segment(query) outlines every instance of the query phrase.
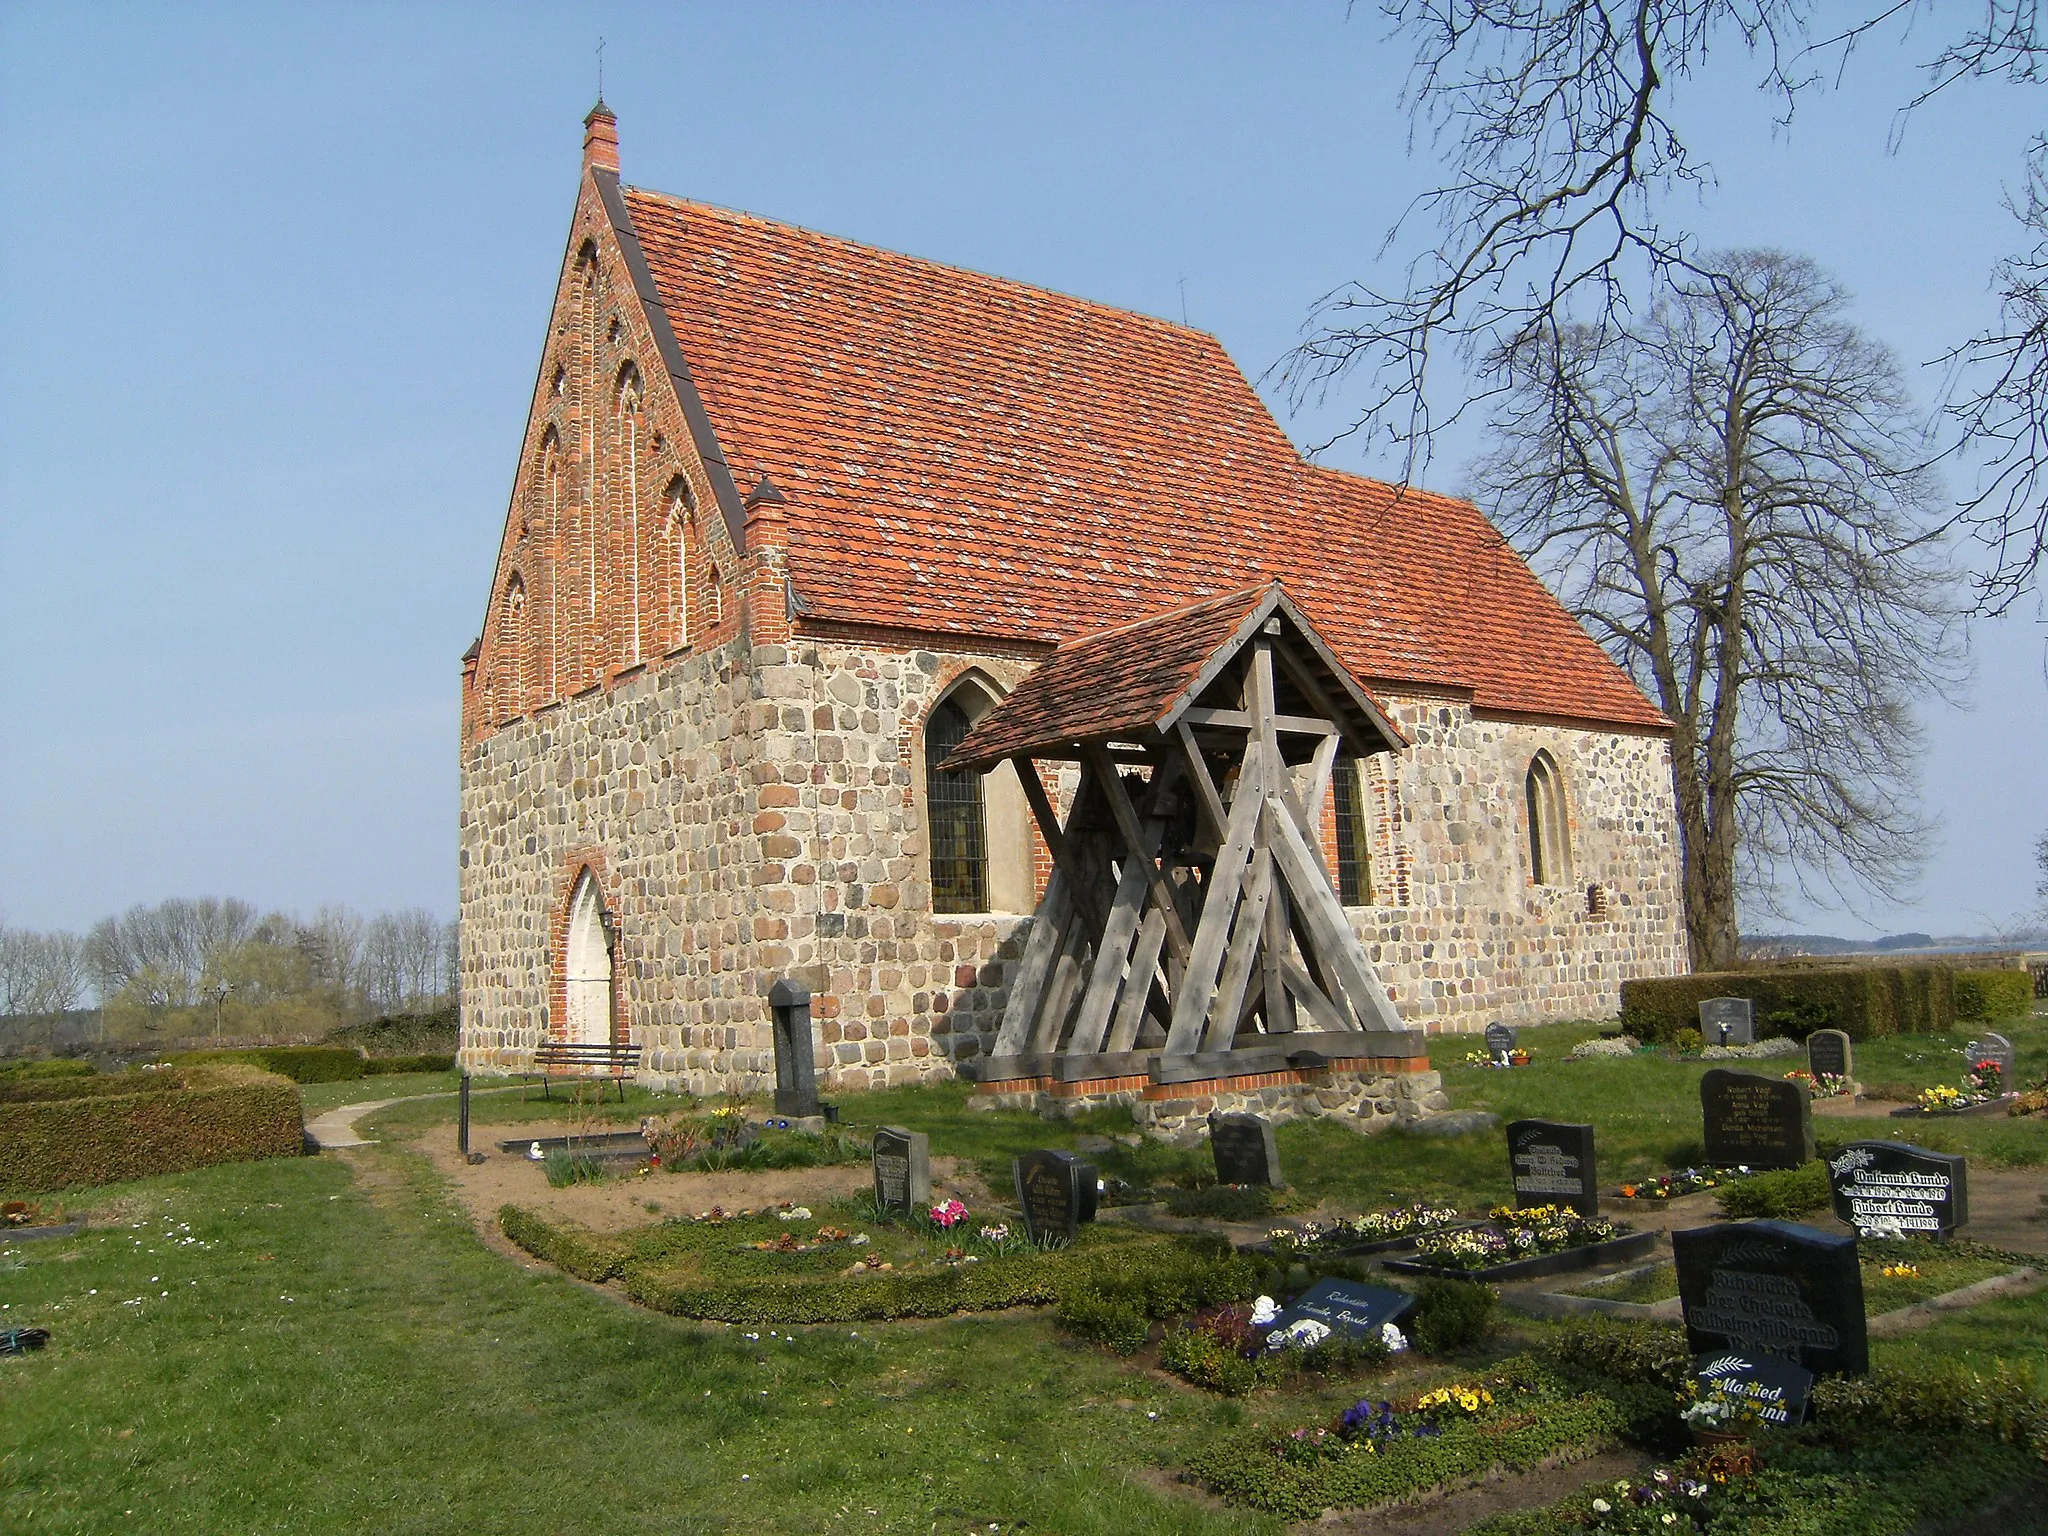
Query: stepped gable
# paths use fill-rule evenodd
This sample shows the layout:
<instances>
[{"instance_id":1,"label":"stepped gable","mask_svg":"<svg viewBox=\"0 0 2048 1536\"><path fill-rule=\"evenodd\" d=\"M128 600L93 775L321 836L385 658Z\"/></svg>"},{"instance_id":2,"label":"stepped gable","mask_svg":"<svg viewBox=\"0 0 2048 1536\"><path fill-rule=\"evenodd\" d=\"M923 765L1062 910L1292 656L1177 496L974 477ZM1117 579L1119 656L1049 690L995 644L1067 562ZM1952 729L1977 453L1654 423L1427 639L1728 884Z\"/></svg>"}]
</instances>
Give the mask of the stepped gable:
<instances>
[{"instance_id":1,"label":"stepped gable","mask_svg":"<svg viewBox=\"0 0 2048 1536\"><path fill-rule=\"evenodd\" d=\"M623 197L648 267L728 461L742 481L764 472L788 495L789 574L803 620L1041 643L1075 639L1279 578L1359 679L1471 690L1477 707L1658 729L1669 724L1567 614L1470 504L1307 465L1215 337L1165 321L708 205L627 187Z\"/></svg>"}]
</instances>

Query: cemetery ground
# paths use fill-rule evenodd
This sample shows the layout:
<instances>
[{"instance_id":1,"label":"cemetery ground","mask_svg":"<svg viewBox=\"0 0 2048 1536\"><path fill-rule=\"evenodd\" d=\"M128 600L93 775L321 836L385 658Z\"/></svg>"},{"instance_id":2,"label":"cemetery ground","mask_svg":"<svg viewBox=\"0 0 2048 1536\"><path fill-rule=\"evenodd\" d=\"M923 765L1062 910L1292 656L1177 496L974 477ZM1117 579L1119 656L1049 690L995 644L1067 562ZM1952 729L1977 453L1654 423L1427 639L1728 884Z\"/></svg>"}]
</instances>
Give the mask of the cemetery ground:
<instances>
[{"instance_id":1,"label":"cemetery ground","mask_svg":"<svg viewBox=\"0 0 2048 1536\"><path fill-rule=\"evenodd\" d=\"M496 1150L500 1136L564 1130L578 1119L628 1127L677 1103L640 1093L578 1111L515 1090L474 1096L471 1139L489 1158L473 1170L453 1157L453 1076L420 1074L306 1087L305 1115L405 1095L358 1125L376 1144L315 1157L223 1166L65 1196L93 1219L83 1234L0 1246L0 1329L31 1321L52 1331L48 1348L0 1363L0 1529L29 1531L588 1532L764 1531L1277 1532L1305 1514L1314 1530L1410 1532L1483 1527L1498 1536L1576 1529L1660 1529L1591 1513L1590 1500L1676 1451L1605 1437L1592 1459L1528 1467L1450 1496L1376 1514L1263 1511L1181 1478L1252 1432L1331 1421L1347 1405L1477 1382L1510 1358L1556 1346L1584 1324L1505 1311L1485 1342L1430 1358L1413 1351L1359 1377L1304 1377L1235 1398L1199 1390L1158 1368L1156 1345L1124 1357L1061 1328L1046 1307L928 1319L776 1327L695 1322L630 1304L618 1288L577 1282L505 1241L495 1208L515 1177L525 1201L604 1231L685 1215L716 1177L767 1198L863 1184L864 1169L827 1166L752 1176L647 1174L551 1189L537 1167ZM2048 1530L2042 1462L1987 1431L1897 1429L1840 1445L1809 1429L1767 1454L1753 1517L1725 1529L1821 1533ZM1873 1287L1869 1313L2048 1248L2048 1116L1892 1121L1884 1109L1964 1073L1961 1034L1860 1043L1857 1078L1897 1098L1814 1120L1821 1143L1891 1137L1969 1156L1972 1222L1959 1258L1920 1244L1920 1286ZM1469 1036L1431 1042L1455 1108L1595 1124L1601 1186L1700 1162L1699 1059L1566 1059L1594 1025L1524 1029L1532 1064L1507 1071L1465 1066ZM1184 1209L1244 1218L1238 1237L1321 1210L1369 1211L1421 1200L1482 1214L1510 1193L1500 1127L1434 1137L1293 1123L1277 1133L1288 1189L1270 1198L1183 1191ZM976 1225L1009 1203L1009 1158L1034 1147L1081 1147L1107 1178L1157 1192L1198 1182L1207 1155L1138 1142L1116 1112L1061 1123L971 1109L964 1087L839 1096L851 1130L898 1124L929 1134L938 1191L960 1193ZM1958 1368L1987 1380L2048 1361L2048 1288L1995 1297L1870 1343L1877 1385ZM2048 1021L2007 1022L2023 1084L2048 1075ZM1658 1210L1607 1210L1660 1228L1719 1220L1709 1193ZM1736 1063L1775 1076L1799 1058ZM1844 1231L1826 1212L1793 1218ZM1653 1276L1630 1299L1657 1300Z\"/></svg>"}]
</instances>

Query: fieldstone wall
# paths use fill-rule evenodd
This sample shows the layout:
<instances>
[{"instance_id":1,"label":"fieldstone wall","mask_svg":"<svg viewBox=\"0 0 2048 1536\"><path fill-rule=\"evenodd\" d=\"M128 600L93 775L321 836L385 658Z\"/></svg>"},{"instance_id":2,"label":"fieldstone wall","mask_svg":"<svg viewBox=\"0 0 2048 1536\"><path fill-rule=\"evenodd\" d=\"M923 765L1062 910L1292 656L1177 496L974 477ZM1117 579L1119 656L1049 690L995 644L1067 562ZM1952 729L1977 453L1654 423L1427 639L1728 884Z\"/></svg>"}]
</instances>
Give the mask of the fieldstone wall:
<instances>
[{"instance_id":1,"label":"fieldstone wall","mask_svg":"<svg viewBox=\"0 0 2048 1536\"><path fill-rule=\"evenodd\" d=\"M953 1062L981 1054L992 1041L1028 917L1022 914L933 915L924 838L922 730L931 707L964 677L1000 696L1029 669L1029 655L920 649L801 637L786 644L731 643L672 660L490 732L465 750L462 775L463 1063L475 1072L519 1067L548 1028L561 905L580 866L597 866L617 935L614 966L621 1024L643 1046L646 1081L701 1092L767 1086L773 1079L767 986L789 974L812 987L822 1085L840 1091L953 1075ZM1379 692L1413 747L1369 767L1375 902L1349 914L1405 1022L1435 1030L1615 1013L1622 979L1685 970L1668 746L1660 737L1478 716L1459 698ZM1556 760L1570 807L1569 882L1538 887L1531 879L1524 774L1538 748Z\"/></svg>"}]
</instances>

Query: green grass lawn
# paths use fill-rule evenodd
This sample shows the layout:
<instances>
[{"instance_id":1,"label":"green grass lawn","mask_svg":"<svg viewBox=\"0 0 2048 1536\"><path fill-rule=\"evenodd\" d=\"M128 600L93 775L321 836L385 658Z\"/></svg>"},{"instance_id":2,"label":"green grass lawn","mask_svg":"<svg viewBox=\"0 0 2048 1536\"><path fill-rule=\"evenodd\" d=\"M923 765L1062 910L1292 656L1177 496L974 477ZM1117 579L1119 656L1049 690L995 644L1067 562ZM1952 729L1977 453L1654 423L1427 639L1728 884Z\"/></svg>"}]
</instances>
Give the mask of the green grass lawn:
<instances>
[{"instance_id":1,"label":"green grass lawn","mask_svg":"<svg viewBox=\"0 0 2048 1536\"><path fill-rule=\"evenodd\" d=\"M410 1073L367 1076L361 1079L301 1085L300 1092L305 1114L309 1118L346 1105L397 1097L457 1091L460 1075L452 1071L444 1073Z\"/></svg>"}]
</instances>

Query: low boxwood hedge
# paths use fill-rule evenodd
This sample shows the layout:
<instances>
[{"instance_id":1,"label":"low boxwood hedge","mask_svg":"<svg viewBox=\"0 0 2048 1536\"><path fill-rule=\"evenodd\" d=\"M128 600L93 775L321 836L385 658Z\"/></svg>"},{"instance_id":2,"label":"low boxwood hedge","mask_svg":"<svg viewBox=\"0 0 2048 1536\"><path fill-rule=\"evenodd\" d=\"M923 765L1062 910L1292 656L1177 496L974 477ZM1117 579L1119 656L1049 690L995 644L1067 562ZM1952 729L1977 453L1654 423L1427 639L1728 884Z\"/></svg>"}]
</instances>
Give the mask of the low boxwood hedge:
<instances>
[{"instance_id":1,"label":"low boxwood hedge","mask_svg":"<svg viewBox=\"0 0 2048 1536\"><path fill-rule=\"evenodd\" d=\"M2031 972L2021 969L1958 971L1954 978L1955 1009L1958 1020L1975 1022L2027 1016L2031 1012L2033 997Z\"/></svg>"},{"instance_id":2,"label":"low boxwood hedge","mask_svg":"<svg viewBox=\"0 0 2048 1536\"><path fill-rule=\"evenodd\" d=\"M256 1067L302 1084L310 1084L360 1079L365 1073L365 1058L355 1049L327 1046L302 1046L298 1047L271 1047L187 1053L167 1059L178 1065L197 1065L215 1063L237 1063Z\"/></svg>"},{"instance_id":3,"label":"low boxwood hedge","mask_svg":"<svg viewBox=\"0 0 2048 1536\"><path fill-rule=\"evenodd\" d=\"M1831 1205L1832 1191L1826 1161L1817 1160L1794 1169L1772 1171L1751 1175L1719 1187L1714 1194L1721 1213L1733 1218L1793 1218Z\"/></svg>"},{"instance_id":4,"label":"low boxwood hedge","mask_svg":"<svg viewBox=\"0 0 2048 1536\"><path fill-rule=\"evenodd\" d=\"M1821 1027L1840 1028L1859 1041L1905 1032L1947 1032L1957 1019L1956 972L1941 965L1818 968L1784 967L1745 972L1711 972L1675 977L1644 978L1622 982L1622 1023L1626 1031L1648 1041L1670 1043L1681 1029L1698 1029L1698 1003L1713 997L1744 997L1754 1002L1758 1037L1789 1035L1800 1038Z\"/></svg>"},{"instance_id":5,"label":"low boxwood hedge","mask_svg":"<svg viewBox=\"0 0 2048 1536\"><path fill-rule=\"evenodd\" d=\"M280 1077L241 1065L161 1070L0 1085L0 1192L27 1194L104 1184L223 1163L300 1154L304 1140L297 1087Z\"/></svg>"},{"instance_id":6,"label":"low boxwood hedge","mask_svg":"<svg viewBox=\"0 0 2048 1536\"><path fill-rule=\"evenodd\" d=\"M424 1053L420 1054L365 1058L362 1063L362 1074L367 1076L407 1073L440 1073L454 1070L455 1058L452 1054Z\"/></svg>"}]
</instances>

